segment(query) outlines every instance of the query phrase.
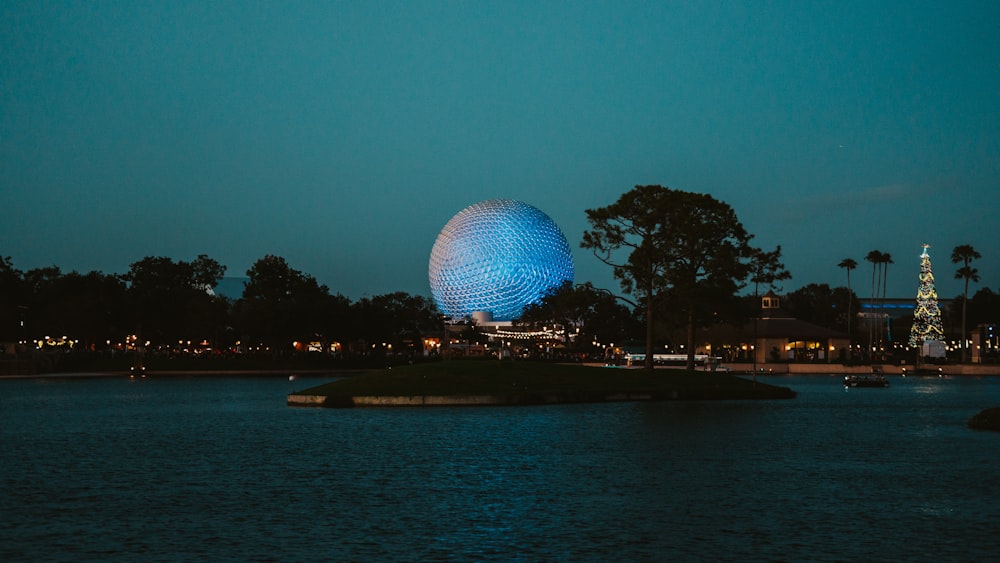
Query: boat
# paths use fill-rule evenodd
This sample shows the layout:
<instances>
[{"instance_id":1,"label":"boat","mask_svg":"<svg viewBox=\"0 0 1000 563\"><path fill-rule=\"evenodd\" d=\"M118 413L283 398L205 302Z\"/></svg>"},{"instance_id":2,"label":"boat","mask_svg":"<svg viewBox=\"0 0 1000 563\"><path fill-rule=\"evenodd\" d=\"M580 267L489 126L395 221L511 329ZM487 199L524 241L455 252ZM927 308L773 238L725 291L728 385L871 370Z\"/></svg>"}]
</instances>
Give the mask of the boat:
<instances>
[{"instance_id":1,"label":"boat","mask_svg":"<svg viewBox=\"0 0 1000 563\"><path fill-rule=\"evenodd\" d=\"M889 382L882 374L872 374L870 375L846 375L843 380L844 386L848 388L852 387L859 388L885 388L889 386Z\"/></svg>"}]
</instances>

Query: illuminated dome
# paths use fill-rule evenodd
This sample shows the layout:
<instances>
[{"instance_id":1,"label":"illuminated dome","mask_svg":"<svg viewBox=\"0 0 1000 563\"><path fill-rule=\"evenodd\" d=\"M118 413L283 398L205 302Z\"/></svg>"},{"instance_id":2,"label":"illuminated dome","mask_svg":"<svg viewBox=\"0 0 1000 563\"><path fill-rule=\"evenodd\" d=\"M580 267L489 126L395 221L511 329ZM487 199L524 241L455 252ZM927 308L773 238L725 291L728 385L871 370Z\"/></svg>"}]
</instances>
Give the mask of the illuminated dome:
<instances>
[{"instance_id":1,"label":"illuminated dome","mask_svg":"<svg viewBox=\"0 0 1000 563\"><path fill-rule=\"evenodd\" d=\"M472 205L459 212L442 229L432 249L429 265L429 278L432 295L440 311L453 318L471 316L473 312L489 312L495 321L509 321L518 318L526 305L537 303L551 289L573 280L573 261L566 238L551 218L537 208L519 201L504 199L494 199Z\"/></svg>"}]
</instances>

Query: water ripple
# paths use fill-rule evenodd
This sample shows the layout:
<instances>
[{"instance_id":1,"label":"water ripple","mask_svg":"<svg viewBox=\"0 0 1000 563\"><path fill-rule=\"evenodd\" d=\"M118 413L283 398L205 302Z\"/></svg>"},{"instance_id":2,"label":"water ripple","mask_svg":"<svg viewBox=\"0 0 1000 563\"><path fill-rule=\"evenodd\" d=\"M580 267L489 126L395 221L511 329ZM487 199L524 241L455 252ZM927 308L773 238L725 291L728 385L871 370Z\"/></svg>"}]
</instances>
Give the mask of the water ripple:
<instances>
[{"instance_id":1,"label":"water ripple","mask_svg":"<svg viewBox=\"0 0 1000 563\"><path fill-rule=\"evenodd\" d=\"M984 407L1000 404L996 379L906 381L887 389L845 393L832 377L778 379L800 393L794 401L577 405L500 408L365 410L292 409L283 405L288 381L229 378L147 381L134 385L120 380L58 381L0 381L0 559L7 561L62 560L278 560L577 561L695 559L745 560L988 559L999 550L1000 484L990 476L998 446L995 434L967 430L964 421Z\"/></svg>"}]
</instances>

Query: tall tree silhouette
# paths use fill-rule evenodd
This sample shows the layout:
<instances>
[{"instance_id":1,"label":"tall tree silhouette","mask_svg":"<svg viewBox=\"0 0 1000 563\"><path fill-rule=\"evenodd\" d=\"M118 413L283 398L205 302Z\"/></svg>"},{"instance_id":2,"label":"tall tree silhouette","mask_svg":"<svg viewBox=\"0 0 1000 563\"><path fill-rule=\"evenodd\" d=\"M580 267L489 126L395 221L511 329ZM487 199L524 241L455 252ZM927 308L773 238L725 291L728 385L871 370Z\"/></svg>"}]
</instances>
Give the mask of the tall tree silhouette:
<instances>
[{"instance_id":1,"label":"tall tree silhouette","mask_svg":"<svg viewBox=\"0 0 1000 563\"><path fill-rule=\"evenodd\" d=\"M857 262L851 258L844 258L837 266L845 269L847 273L847 283L849 298L847 317L847 321L849 341L849 346L850 354L853 355L853 335L852 330L853 292L851 286L851 271L857 267Z\"/></svg>"},{"instance_id":2,"label":"tall tree silhouette","mask_svg":"<svg viewBox=\"0 0 1000 563\"><path fill-rule=\"evenodd\" d=\"M873 321L875 313L876 303L876 298L878 294L878 285L877 280L881 281L877 276L881 262L883 253L878 250L871 250L865 255L865 260L872 263L873 268L872 273L871 292L867 316L868 338L867 355L870 359L872 355L873 339Z\"/></svg>"},{"instance_id":3,"label":"tall tree silhouette","mask_svg":"<svg viewBox=\"0 0 1000 563\"><path fill-rule=\"evenodd\" d=\"M969 282L972 281L978 283L980 280L977 269L970 266L972 261L981 258L981 254L970 245L966 244L954 247L951 257L952 263L963 263L962 267L958 268L955 274L955 279L964 279L964 285L962 309L961 344L961 360L963 363L968 361L967 352L967 306Z\"/></svg>"},{"instance_id":4,"label":"tall tree silhouette","mask_svg":"<svg viewBox=\"0 0 1000 563\"><path fill-rule=\"evenodd\" d=\"M886 323L885 304L887 288L887 276L889 264L894 263L890 253L882 253L881 258L882 270L881 268L882 286L882 290L879 311L880 309L880 325L879 338L891 341L891 335L889 334L890 326ZM883 334L883 327L885 331Z\"/></svg>"},{"instance_id":5,"label":"tall tree silhouette","mask_svg":"<svg viewBox=\"0 0 1000 563\"><path fill-rule=\"evenodd\" d=\"M664 291L675 298L675 310L686 318L687 334L688 369L693 367L695 330L699 308L733 297L750 272L749 260L752 255L748 234L729 205L708 195L675 190L660 185L636 186L610 206L585 211L592 229L584 232L581 246L592 250L597 258L614 268L614 274L626 293L635 293L646 308L646 370L653 370L653 331L656 300Z\"/></svg>"}]
</instances>

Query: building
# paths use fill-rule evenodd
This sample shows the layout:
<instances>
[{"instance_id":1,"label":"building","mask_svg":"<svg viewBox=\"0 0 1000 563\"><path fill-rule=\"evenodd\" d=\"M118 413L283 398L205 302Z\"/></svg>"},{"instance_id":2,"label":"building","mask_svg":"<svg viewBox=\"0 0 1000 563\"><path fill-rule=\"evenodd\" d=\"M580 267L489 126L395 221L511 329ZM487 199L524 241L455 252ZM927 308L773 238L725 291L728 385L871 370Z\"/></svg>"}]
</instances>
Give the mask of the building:
<instances>
[{"instance_id":1,"label":"building","mask_svg":"<svg viewBox=\"0 0 1000 563\"><path fill-rule=\"evenodd\" d=\"M763 364L770 362L821 362L846 361L850 356L850 343L848 335L791 317L781 309L780 298L771 291L761 297L761 309L758 317L750 320L742 326L722 325L711 327L704 332L704 337L694 353L719 357L726 362L742 361Z\"/></svg>"}]
</instances>

